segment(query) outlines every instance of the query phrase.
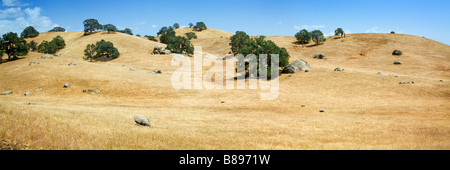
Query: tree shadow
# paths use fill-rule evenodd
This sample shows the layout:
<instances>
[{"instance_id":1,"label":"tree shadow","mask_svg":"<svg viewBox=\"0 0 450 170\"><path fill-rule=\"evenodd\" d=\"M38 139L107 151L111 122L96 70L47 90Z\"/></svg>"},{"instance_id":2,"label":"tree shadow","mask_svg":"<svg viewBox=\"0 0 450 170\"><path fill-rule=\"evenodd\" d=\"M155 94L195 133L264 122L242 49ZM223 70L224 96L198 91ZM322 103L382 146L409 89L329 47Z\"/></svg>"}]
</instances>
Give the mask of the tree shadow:
<instances>
[{"instance_id":1,"label":"tree shadow","mask_svg":"<svg viewBox=\"0 0 450 170\"><path fill-rule=\"evenodd\" d=\"M18 60L24 59L26 57L19 57L21 58L18 57L14 58L14 57L10 59L6 59L0 58L0 64L5 63L6 63Z\"/></svg>"},{"instance_id":2,"label":"tree shadow","mask_svg":"<svg viewBox=\"0 0 450 170\"><path fill-rule=\"evenodd\" d=\"M323 45L325 43L318 43L320 44L315 44L307 45L306 47L310 48L311 47L320 46L318 45Z\"/></svg>"}]
</instances>

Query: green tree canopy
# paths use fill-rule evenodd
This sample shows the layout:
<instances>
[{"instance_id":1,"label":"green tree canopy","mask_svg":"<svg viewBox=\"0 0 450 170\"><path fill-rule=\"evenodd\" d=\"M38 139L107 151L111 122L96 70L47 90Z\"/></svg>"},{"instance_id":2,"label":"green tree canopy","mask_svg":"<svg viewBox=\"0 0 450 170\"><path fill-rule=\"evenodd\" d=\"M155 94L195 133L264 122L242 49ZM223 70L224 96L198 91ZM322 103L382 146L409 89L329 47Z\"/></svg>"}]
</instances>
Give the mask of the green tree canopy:
<instances>
[{"instance_id":1,"label":"green tree canopy","mask_svg":"<svg viewBox=\"0 0 450 170\"><path fill-rule=\"evenodd\" d=\"M95 44L88 44L84 52L85 57L83 58L87 60L89 59L92 62L93 59L96 59L96 54L95 56L96 51L96 47Z\"/></svg>"},{"instance_id":2,"label":"green tree canopy","mask_svg":"<svg viewBox=\"0 0 450 170\"><path fill-rule=\"evenodd\" d=\"M207 28L204 22L197 22L195 26L194 27L194 31L200 31L208 29Z\"/></svg>"},{"instance_id":3,"label":"green tree canopy","mask_svg":"<svg viewBox=\"0 0 450 170\"><path fill-rule=\"evenodd\" d=\"M335 31L335 36L336 36L340 35L341 37L345 34L342 28L337 28Z\"/></svg>"},{"instance_id":4,"label":"green tree canopy","mask_svg":"<svg viewBox=\"0 0 450 170\"><path fill-rule=\"evenodd\" d=\"M177 23L176 22L173 26L174 29L176 29L180 28L180 25Z\"/></svg>"},{"instance_id":5,"label":"green tree canopy","mask_svg":"<svg viewBox=\"0 0 450 170\"><path fill-rule=\"evenodd\" d=\"M310 42L311 38L311 34L305 29L302 30L295 34L296 40L297 38L298 43L304 44L308 44Z\"/></svg>"},{"instance_id":6,"label":"green tree canopy","mask_svg":"<svg viewBox=\"0 0 450 170\"><path fill-rule=\"evenodd\" d=\"M311 36L313 41L317 44L320 44L320 42L324 41L324 37L323 33L319 30L315 30L311 32Z\"/></svg>"},{"instance_id":7,"label":"green tree canopy","mask_svg":"<svg viewBox=\"0 0 450 170\"><path fill-rule=\"evenodd\" d=\"M267 54L267 58L266 63L262 64L267 68L267 77L271 76L271 55L274 54L278 54L279 56L279 66L281 67L285 67L290 64L289 63L289 58L290 56L286 49L278 47L274 42L269 40L265 40L265 36L261 36L259 37L250 39L248 42L237 51L238 54L242 54L245 56L252 54L256 55L256 60L258 63L258 74L260 69L259 66L259 54Z\"/></svg>"},{"instance_id":8,"label":"green tree canopy","mask_svg":"<svg viewBox=\"0 0 450 170\"><path fill-rule=\"evenodd\" d=\"M97 21L99 20L93 19L87 19L83 22L84 26L84 29L85 35L90 34L94 31L97 30L102 29L102 25Z\"/></svg>"},{"instance_id":9,"label":"green tree canopy","mask_svg":"<svg viewBox=\"0 0 450 170\"><path fill-rule=\"evenodd\" d=\"M48 32L65 32L66 31L65 28L61 27L55 27Z\"/></svg>"},{"instance_id":10,"label":"green tree canopy","mask_svg":"<svg viewBox=\"0 0 450 170\"><path fill-rule=\"evenodd\" d=\"M197 35L193 32L189 32L185 34L190 41L192 38L197 39Z\"/></svg>"},{"instance_id":11,"label":"green tree canopy","mask_svg":"<svg viewBox=\"0 0 450 170\"><path fill-rule=\"evenodd\" d=\"M25 28L21 34L21 38L29 38L36 37L40 34L39 33L34 27L31 26L29 26Z\"/></svg>"},{"instance_id":12,"label":"green tree canopy","mask_svg":"<svg viewBox=\"0 0 450 170\"><path fill-rule=\"evenodd\" d=\"M117 48L115 48L112 42L106 41L102 39L102 40L97 42L95 46L97 47L95 49L96 53L96 58L104 57L108 58L112 58L113 59L117 58L120 54Z\"/></svg>"},{"instance_id":13,"label":"green tree canopy","mask_svg":"<svg viewBox=\"0 0 450 170\"><path fill-rule=\"evenodd\" d=\"M118 32L125 33L126 34L133 35L132 30L130 28L126 28L123 30L118 30Z\"/></svg>"},{"instance_id":14,"label":"green tree canopy","mask_svg":"<svg viewBox=\"0 0 450 170\"><path fill-rule=\"evenodd\" d=\"M108 31L108 33L113 33L117 31L117 30L116 26L115 26L111 24L107 24L103 26L103 30Z\"/></svg>"},{"instance_id":15,"label":"green tree canopy","mask_svg":"<svg viewBox=\"0 0 450 170\"><path fill-rule=\"evenodd\" d=\"M17 33L10 32L3 35L1 40L0 41L0 53L6 53L8 56L8 60L14 59L17 59L19 55L20 56L24 56L28 54L28 51L29 47L27 46L27 42L23 39L18 37Z\"/></svg>"},{"instance_id":16,"label":"green tree canopy","mask_svg":"<svg viewBox=\"0 0 450 170\"><path fill-rule=\"evenodd\" d=\"M230 37L231 42L229 44L233 53L237 53L237 52L241 47L245 45L249 42L250 38L244 31L237 31L236 34Z\"/></svg>"}]
</instances>

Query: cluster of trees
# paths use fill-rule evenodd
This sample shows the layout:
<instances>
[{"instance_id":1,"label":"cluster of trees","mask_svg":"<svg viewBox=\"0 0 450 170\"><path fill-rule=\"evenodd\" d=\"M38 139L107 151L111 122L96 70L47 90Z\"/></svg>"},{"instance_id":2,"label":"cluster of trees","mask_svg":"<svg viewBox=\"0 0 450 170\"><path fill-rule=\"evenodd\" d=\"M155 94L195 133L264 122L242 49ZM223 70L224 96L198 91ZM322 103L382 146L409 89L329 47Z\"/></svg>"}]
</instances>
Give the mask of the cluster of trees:
<instances>
[{"instance_id":1,"label":"cluster of trees","mask_svg":"<svg viewBox=\"0 0 450 170\"><path fill-rule=\"evenodd\" d=\"M315 30L311 32L309 32L305 29L302 30L295 34L296 40L297 38L298 43L303 44L308 44L312 39L316 44L317 45L321 43L319 42L323 42L326 41L323 34L320 30Z\"/></svg>"},{"instance_id":2,"label":"cluster of trees","mask_svg":"<svg viewBox=\"0 0 450 170\"><path fill-rule=\"evenodd\" d=\"M108 31L108 33L121 32L126 34L133 35L132 30L128 28L126 28L123 30L118 30L117 27L112 24L109 24L103 25L98 22L98 20L94 19L87 19L83 22L84 26L84 31L86 36L87 35L91 34L95 31L100 30L104 31Z\"/></svg>"},{"instance_id":3,"label":"cluster of trees","mask_svg":"<svg viewBox=\"0 0 450 170\"><path fill-rule=\"evenodd\" d=\"M93 60L97 60L103 57L113 59L117 58L120 54L117 48L115 48L112 42L106 41L102 39L101 41L96 42L96 44L88 44L84 52L85 57L83 58L92 62Z\"/></svg>"},{"instance_id":4,"label":"cluster of trees","mask_svg":"<svg viewBox=\"0 0 450 170\"><path fill-rule=\"evenodd\" d=\"M45 40L40 44L37 47L38 52L43 53L50 54L54 54L61 49L62 49L66 46L65 41L62 37L58 35L49 42ZM36 49L37 48L33 45L38 45L32 41L32 42L29 43L29 48L34 49Z\"/></svg>"},{"instance_id":5,"label":"cluster of trees","mask_svg":"<svg viewBox=\"0 0 450 170\"><path fill-rule=\"evenodd\" d=\"M174 27L164 27L156 34L160 35L160 42L163 43L167 44L166 50L167 49L172 51L170 52L178 53L193 54L194 52L194 48L190 41L186 37L180 36L176 36L176 34L173 28Z\"/></svg>"},{"instance_id":6,"label":"cluster of trees","mask_svg":"<svg viewBox=\"0 0 450 170\"><path fill-rule=\"evenodd\" d=\"M312 40L314 41L316 45L320 44L321 42L325 42L326 40L323 34L320 30L315 30L311 32L309 32L305 29L301 30L295 34L296 40L297 38L298 43L303 44L307 44ZM345 36L345 33L342 28L337 28L335 31L335 36Z\"/></svg>"},{"instance_id":7,"label":"cluster of trees","mask_svg":"<svg viewBox=\"0 0 450 170\"><path fill-rule=\"evenodd\" d=\"M28 48L27 43L23 38L19 38L17 34L17 33L10 32L5 34L0 38L0 64L2 61L1 57L5 54L9 55L8 56L8 60L13 60L18 59L18 56L24 56L28 54Z\"/></svg>"},{"instance_id":8,"label":"cluster of trees","mask_svg":"<svg viewBox=\"0 0 450 170\"><path fill-rule=\"evenodd\" d=\"M265 36L261 36L254 38L250 38L245 32L241 31L237 31L235 35L230 38L231 40L230 45L232 50L234 54L241 54L245 56L252 54L256 54L256 59L258 63L258 68L257 67L258 73L261 68L259 68L260 64L267 69L267 77L271 76L271 54L279 54L279 67L286 67L289 63L289 58L290 56L286 49L278 47L273 41L267 40L266 41ZM259 54L267 54L267 58L266 63L259 64ZM250 68L247 64L246 69Z\"/></svg>"}]
</instances>

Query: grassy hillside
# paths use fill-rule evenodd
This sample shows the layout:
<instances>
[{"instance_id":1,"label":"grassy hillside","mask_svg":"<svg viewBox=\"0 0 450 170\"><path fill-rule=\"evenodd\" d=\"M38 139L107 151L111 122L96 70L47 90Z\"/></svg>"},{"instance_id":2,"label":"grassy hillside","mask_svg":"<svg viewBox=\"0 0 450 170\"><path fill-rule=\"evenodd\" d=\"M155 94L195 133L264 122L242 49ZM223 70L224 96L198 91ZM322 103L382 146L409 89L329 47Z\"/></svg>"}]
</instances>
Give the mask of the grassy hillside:
<instances>
[{"instance_id":1,"label":"grassy hillside","mask_svg":"<svg viewBox=\"0 0 450 170\"><path fill-rule=\"evenodd\" d=\"M44 54L33 52L22 59L0 64L0 92L12 90L17 92L10 95L0 95L0 149L14 148L19 149L450 149L449 139L450 121L449 103L450 99L449 73L450 46L431 40L410 35L372 34L351 34L342 39L328 38L325 44L317 46L295 44L295 37L266 37L282 47L286 47L291 56L291 62L297 59L304 59L313 67L310 73L301 72L290 75L281 75L279 97L272 101L260 101L260 93L267 91L246 89L242 90L175 90L171 84L172 73L179 68L171 66L172 55L151 55L154 46L162 44L122 33L108 34L101 32L84 37L82 32L63 33L43 33L32 39L39 43L61 34L67 45L52 59L37 59ZM204 52L223 55L228 53L230 33L213 29L196 32L198 39L191 40L196 45L202 45ZM118 58L109 62L90 62L83 60L83 52L87 44L94 43L102 39L113 42L121 54ZM145 115L152 121L152 128L136 126L132 118L135 114ZM98 89L102 91L97 94L82 93L83 89ZM314 54L324 53L329 60L313 59ZM394 49L402 50L403 55L398 57L391 54ZM175 30L180 35L190 31L189 27ZM414 81L415 84L400 85L399 81ZM345 68L343 72L332 71L335 67ZM394 60L401 60L403 65L393 65ZM163 74L150 74L154 70L161 70ZM34 92L29 96L23 96L26 91ZM64 83L69 83L71 88L63 88ZM32 61L42 63L29 66ZM383 71L386 76L376 74ZM74 67L68 63L78 63ZM129 71L134 67L138 71Z\"/></svg>"}]
</instances>

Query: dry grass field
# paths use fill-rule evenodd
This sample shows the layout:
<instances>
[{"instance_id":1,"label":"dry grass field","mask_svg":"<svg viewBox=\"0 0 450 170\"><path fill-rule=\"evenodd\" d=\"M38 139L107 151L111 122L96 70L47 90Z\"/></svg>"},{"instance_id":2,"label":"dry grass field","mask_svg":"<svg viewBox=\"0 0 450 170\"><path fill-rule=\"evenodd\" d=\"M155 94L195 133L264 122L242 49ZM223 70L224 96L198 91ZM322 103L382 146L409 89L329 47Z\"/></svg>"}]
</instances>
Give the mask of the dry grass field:
<instances>
[{"instance_id":1,"label":"dry grass field","mask_svg":"<svg viewBox=\"0 0 450 170\"><path fill-rule=\"evenodd\" d=\"M163 44L120 33L110 34L99 32L85 37L82 32L44 33L32 39L39 43L43 40L49 40L60 34L65 40L67 46L56 54L62 54L52 59L37 59L44 54L33 52L21 59L0 64L0 92L12 90L17 93L9 95L0 95L0 149L43 149L48 150L71 149L105 149L109 150L134 149L155 150L164 149L270 149L443 149L450 150L450 46L431 40L410 35L388 34L350 34L341 39L328 38L323 45L316 46L295 44L295 37L266 37L282 47L286 47L291 56L290 62L300 59L307 61L312 67L311 73L282 74L279 79L280 89L278 99L271 101L260 100L260 93L265 90L220 90L174 89L171 84L172 73L179 68L171 66L172 55L151 55L154 46ZM205 53L219 54L223 56L229 52L229 37L234 34L212 29L196 32L198 39L191 40L196 45L202 45ZM117 59L107 62L89 62L83 59L83 52L87 44L96 42L102 39L113 42L121 54ZM137 126L133 119L134 114L146 115L150 120L152 127ZM83 93L82 89L98 89L102 91L97 94ZM313 59L314 54L324 53L329 60ZM179 28L176 33L180 35L190 32L189 28ZM392 51L396 49L403 51L403 56L393 56ZM414 81L414 84L399 84L400 81ZM393 65L394 60L401 60L403 65ZM162 74L149 74L154 70L162 70ZM332 71L337 67L344 68L343 72ZM23 96L26 91L33 92L31 96ZM64 83L69 83L71 88L63 88ZM42 63L29 66L31 61ZM389 75L376 75L380 71ZM73 61L77 66L68 66ZM134 67L138 71L129 71ZM204 73L209 68L203 67ZM39 92L33 91L41 88Z\"/></svg>"}]
</instances>

